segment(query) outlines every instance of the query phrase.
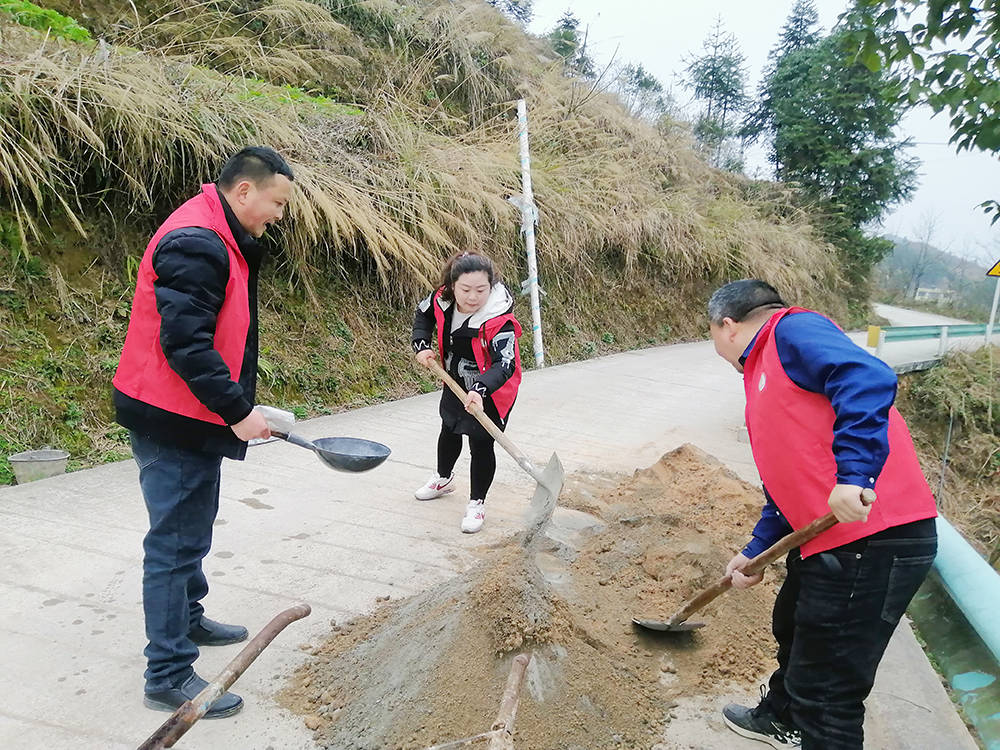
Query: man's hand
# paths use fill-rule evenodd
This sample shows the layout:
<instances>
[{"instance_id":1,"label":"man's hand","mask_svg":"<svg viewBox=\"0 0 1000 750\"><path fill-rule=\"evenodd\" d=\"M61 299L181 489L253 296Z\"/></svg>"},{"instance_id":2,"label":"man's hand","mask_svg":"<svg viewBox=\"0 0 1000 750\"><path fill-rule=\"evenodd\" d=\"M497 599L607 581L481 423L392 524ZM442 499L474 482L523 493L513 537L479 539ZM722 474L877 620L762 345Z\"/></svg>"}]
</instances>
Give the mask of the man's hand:
<instances>
[{"instance_id":1,"label":"man's hand","mask_svg":"<svg viewBox=\"0 0 1000 750\"><path fill-rule=\"evenodd\" d=\"M270 428L264 416L255 408L241 421L231 426L231 428L235 434L240 440L247 441L255 438L266 439L271 436Z\"/></svg>"},{"instance_id":2,"label":"man's hand","mask_svg":"<svg viewBox=\"0 0 1000 750\"><path fill-rule=\"evenodd\" d=\"M854 485L836 484L829 497L828 502L830 509L840 523L845 523L861 521L866 522L870 511L870 505L876 499L873 490Z\"/></svg>"},{"instance_id":3,"label":"man's hand","mask_svg":"<svg viewBox=\"0 0 1000 750\"><path fill-rule=\"evenodd\" d=\"M415 354L418 363L422 366L427 366L427 363L435 359L435 352L431 349L423 349Z\"/></svg>"},{"instance_id":4,"label":"man's hand","mask_svg":"<svg viewBox=\"0 0 1000 750\"><path fill-rule=\"evenodd\" d=\"M760 582L763 577L763 572L753 576L746 576L741 573L740 569L746 566L751 560L744 555L738 552L729 562L726 567L726 574L731 576L733 587L739 589L746 589Z\"/></svg>"},{"instance_id":5,"label":"man's hand","mask_svg":"<svg viewBox=\"0 0 1000 750\"><path fill-rule=\"evenodd\" d=\"M483 401L481 396L478 392L470 390L466 395L464 406L467 412L472 413L474 412L473 404L481 411L483 408Z\"/></svg>"}]
</instances>

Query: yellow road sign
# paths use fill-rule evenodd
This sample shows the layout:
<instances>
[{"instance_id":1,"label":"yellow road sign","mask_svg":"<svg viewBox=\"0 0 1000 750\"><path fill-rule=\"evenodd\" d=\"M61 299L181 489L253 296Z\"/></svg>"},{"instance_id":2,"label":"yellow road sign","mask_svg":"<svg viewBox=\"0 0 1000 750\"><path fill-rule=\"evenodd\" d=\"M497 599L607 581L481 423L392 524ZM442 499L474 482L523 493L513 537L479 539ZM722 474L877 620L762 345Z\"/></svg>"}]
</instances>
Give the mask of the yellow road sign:
<instances>
[{"instance_id":1,"label":"yellow road sign","mask_svg":"<svg viewBox=\"0 0 1000 750\"><path fill-rule=\"evenodd\" d=\"M999 259L995 265L987 271L987 276L1000 277L1000 261Z\"/></svg>"}]
</instances>

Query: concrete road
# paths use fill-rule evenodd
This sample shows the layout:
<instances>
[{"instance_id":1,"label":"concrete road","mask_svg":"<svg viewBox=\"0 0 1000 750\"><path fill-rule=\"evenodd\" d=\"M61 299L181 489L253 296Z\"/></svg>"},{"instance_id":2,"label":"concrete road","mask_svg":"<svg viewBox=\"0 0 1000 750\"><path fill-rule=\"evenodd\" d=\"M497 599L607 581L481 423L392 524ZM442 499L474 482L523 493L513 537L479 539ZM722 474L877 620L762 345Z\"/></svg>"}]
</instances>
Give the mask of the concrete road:
<instances>
[{"instance_id":1,"label":"concrete road","mask_svg":"<svg viewBox=\"0 0 1000 750\"><path fill-rule=\"evenodd\" d=\"M432 471L438 395L430 394L304 422L299 430L308 437L353 434L390 444L392 458L376 471L354 477L328 471L309 452L282 442L253 447L246 462L224 462L221 506L213 548L205 566L212 588L205 605L211 618L245 623L254 633L281 609L301 600L313 605L312 617L288 627L236 685L248 707L233 719L199 722L178 747L218 750L306 750L314 745L301 720L276 706L273 694L305 656L299 646L317 643L328 634L331 620L341 621L372 609L378 596L404 597L455 574L474 560L474 549L521 529L533 482L502 454L484 531L475 537L458 533L465 495L466 457L457 469L463 485L451 497L418 504L410 494ZM0 490L0 597L0 647L4 667L0 672L0 747L36 750L134 749L166 716L142 707L141 540L147 526L134 463L124 462ZM720 458L748 481L758 481L747 445L736 438L742 423L743 396L740 377L714 354L711 343L701 342L626 353L527 373L508 434L531 456L542 462L556 449L568 471L632 472L686 441ZM870 748L975 748L908 628L903 627L887 659L871 702ZM663 741L704 750L750 750L761 745L735 737L714 718L722 698L708 697L683 705ZM210 679L239 649L204 649L196 668ZM720 686L720 693L754 695L754 686ZM906 732L879 718L901 718Z\"/></svg>"},{"instance_id":2,"label":"concrete road","mask_svg":"<svg viewBox=\"0 0 1000 750\"><path fill-rule=\"evenodd\" d=\"M884 304L876 303L872 306L878 315L890 321L891 326L943 325L966 324L972 322L922 311L917 311Z\"/></svg>"}]
</instances>

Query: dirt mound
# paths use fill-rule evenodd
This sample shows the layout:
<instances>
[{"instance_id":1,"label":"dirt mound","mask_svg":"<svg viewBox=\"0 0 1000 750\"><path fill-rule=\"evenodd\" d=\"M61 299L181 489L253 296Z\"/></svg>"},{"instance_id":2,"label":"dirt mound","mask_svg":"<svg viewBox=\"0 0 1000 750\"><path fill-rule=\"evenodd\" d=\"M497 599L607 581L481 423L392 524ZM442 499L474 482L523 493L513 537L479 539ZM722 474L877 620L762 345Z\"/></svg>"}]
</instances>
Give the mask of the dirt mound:
<instances>
[{"instance_id":1,"label":"dirt mound","mask_svg":"<svg viewBox=\"0 0 1000 750\"><path fill-rule=\"evenodd\" d=\"M737 680L749 683L772 665L769 620L775 576L752 590L730 593L695 618L708 621L709 627L687 634L655 634L634 630L631 616L665 618L688 597L720 576L726 561L744 543L759 512L762 496L716 461L692 446L683 446L623 482L597 476L570 478L560 503L595 515L602 523L572 545L558 544L529 556L517 545L484 551L484 559L474 570L408 600L387 606L340 629L298 673L282 696L282 704L305 715L319 746L332 749L419 748L487 731L494 720L513 654L533 652L516 722L516 744L534 750L595 750L599 748L648 748L659 740L675 696L711 692L722 683Z\"/></svg>"}]
</instances>

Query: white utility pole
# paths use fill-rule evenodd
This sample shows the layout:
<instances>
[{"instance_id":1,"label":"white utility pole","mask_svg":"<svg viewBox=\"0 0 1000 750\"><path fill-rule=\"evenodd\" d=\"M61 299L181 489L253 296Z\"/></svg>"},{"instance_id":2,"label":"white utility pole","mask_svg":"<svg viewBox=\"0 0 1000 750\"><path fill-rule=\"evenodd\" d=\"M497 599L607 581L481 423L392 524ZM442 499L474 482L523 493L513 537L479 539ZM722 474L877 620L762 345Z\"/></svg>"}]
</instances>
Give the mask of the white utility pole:
<instances>
[{"instance_id":1,"label":"white utility pole","mask_svg":"<svg viewBox=\"0 0 1000 750\"><path fill-rule=\"evenodd\" d=\"M522 172L522 194L519 201L522 218L521 230L524 235L527 258L528 277L525 283L530 299L534 356L537 368L544 367L544 350L542 338L539 290L534 228L537 220L537 209L534 203L531 183L526 106L525 100L519 99L517 107L521 168Z\"/></svg>"}]
</instances>

